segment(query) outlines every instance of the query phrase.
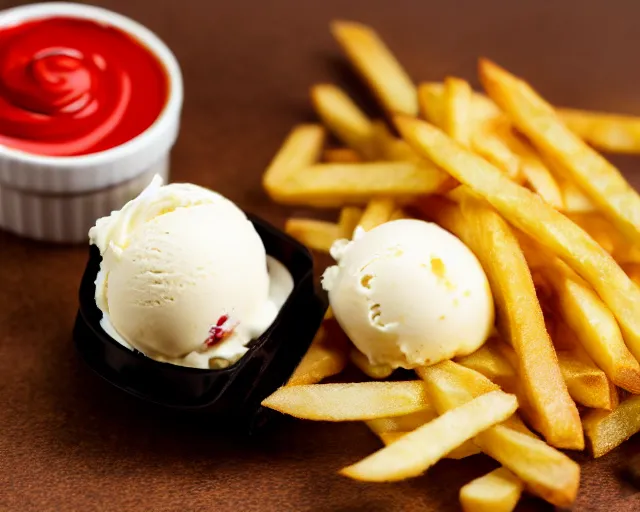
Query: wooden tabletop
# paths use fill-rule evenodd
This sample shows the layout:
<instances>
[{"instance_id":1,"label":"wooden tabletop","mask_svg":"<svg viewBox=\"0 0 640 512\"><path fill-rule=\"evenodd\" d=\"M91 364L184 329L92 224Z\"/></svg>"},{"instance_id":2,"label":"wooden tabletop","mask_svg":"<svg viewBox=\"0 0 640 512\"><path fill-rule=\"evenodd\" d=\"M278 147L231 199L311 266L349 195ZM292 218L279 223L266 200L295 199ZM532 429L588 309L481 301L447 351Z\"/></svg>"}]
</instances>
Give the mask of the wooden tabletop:
<instances>
[{"instance_id":1,"label":"wooden tabletop","mask_svg":"<svg viewBox=\"0 0 640 512\"><path fill-rule=\"evenodd\" d=\"M265 437L248 440L218 433L189 419L153 409L116 390L92 374L75 355L71 338L78 286L88 248L43 245L0 232L0 510L5 511L309 511L376 512L402 510L457 511L459 486L494 467L494 463L484 456L440 463L423 477L392 485L358 484L337 475L336 470L376 450L380 444L362 424L319 424L291 421ZM131 16L156 32L172 47L183 69L186 95L181 135L173 153L173 180L194 182L215 189L242 206L280 225L292 211L269 203L260 187L260 175L292 124L312 118L307 95L310 84L330 80L346 86L367 105L371 103L348 70L328 31L329 19L340 17L368 22L378 29L416 80L438 80L450 73L476 81L475 59L483 54L531 80L551 101L565 105L640 113L640 68L638 64L640 4L636 1L508 1L328 0L308 1L110 0L96 3ZM576 456L583 464L582 486L575 510L640 510L640 495L619 477L626 458L640 451L639 437L598 461ZM631 177L640 177L640 158L615 158L615 162ZM548 510L542 502L529 497L519 510ZM0 8L17 3L1 0Z\"/></svg>"}]
</instances>

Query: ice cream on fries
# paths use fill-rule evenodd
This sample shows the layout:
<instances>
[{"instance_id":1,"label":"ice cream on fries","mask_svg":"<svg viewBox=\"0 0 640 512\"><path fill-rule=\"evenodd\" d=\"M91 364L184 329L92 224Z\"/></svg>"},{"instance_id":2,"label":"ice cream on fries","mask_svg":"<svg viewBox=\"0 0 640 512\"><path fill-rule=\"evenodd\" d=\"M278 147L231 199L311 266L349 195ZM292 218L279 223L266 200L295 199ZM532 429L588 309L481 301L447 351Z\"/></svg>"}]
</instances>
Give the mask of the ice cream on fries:
<instances>
[{"instance_id":1,"label":"ice cream on fries","mask_svg":"<svg viewBox=\"0 0 640 512\"><path fill-rule=\"evenodd\" d=\"M596 149L640 154L640 118L553 108L528 84L488 60L480 59L479 74L487 95L473 91L466 81L453 77L416 86L375 31L355 22L334 22L331 30L353 65L372 90L399 138L382 121L369 119L340 88L325 83L311 88L312 102L322 123L295 127L265 173L264 186L272 199L285 204L341 208L337 222L291 218L286 230L314 250L328 252L335 240L370 231L397 218L433 222L457 237L477 258L490 284L497 319L495 336L477 332L485 343L472 353L453 351L445 357L420 362L380 357L366 343L386 341L357 339L351 326L355 297L344 301L332 296L333 311L289 383L264 401L263 405L303 419L334 421L364 421L386 446L339 472L347 477L367 481L394 481L419 475L442 458L463 458L481 451L499 462L502 467L463 486L459 496L465 511L510 511L525 490L561 508L573 504L579 485L580 466L559 449L590 450L594 457L602 456L640 430L640 196ZM350 361L372 379L366 382L322 384L322 380L340 373ZM408 381L386 380L397 366L415 370L416 378ZM416 294L403 280L401 289L389 289L387 298ZM326 132L334 134L344 147L324 148ZM336 321L352 334L354 345L346 344ZM467 320L463 314L457 319L462 332ZM430 286L416 279L415 286Z\"/></svg>"}]
</instances>

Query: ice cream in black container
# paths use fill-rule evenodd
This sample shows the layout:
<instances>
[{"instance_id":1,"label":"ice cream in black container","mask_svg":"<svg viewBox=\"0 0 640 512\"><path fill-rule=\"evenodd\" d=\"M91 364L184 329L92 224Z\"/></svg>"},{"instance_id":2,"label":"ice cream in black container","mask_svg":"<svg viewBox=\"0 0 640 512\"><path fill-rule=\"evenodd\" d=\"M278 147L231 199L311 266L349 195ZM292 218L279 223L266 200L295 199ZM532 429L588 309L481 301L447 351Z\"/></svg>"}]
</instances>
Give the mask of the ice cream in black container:
<instances>
[{"instance_id":1,"label":"ice cream in black container","mask_svg":"<svg viewBox=\"0 0 640 512\"><path fill-rule=\"evenodd\" d=\"M250 222L261 242L271 271L290 276L286 295L277 299L278 310L262 310L257 316L262 324L259 334L254 336L238 327L247 316L240 302L221 313L207 301L204 312L216 311L201 345L197 338L202 332L198 316L190 317L172 334L171 316L185 286L191 286L195 295L202 287L200 279L209 279L204 263L209 261L208 256L194 264L200 272L195 279L174 288L170 286L177 273L162 264L174 257L173 249L162 247L157 234L171 236L171 221L176 226L184 226L185 209L190 209L208 215L203 206L212 192L201 189L205 199L176 197L176 186L163 187L157 183L119 211L117 226L113 222L100 232L108 234L109 244L94 240L80 288L80 305L74 329L74 339L79 354L94 371L115 386L145 401L175 409L214 416L231 424L242 424L253 429L268 417L260 405L263 399L288 380L308 348L326 312L326 300L314 288L313 258L306 248L284 233L256 217L242 215L245 222ZM194 237L188 226L173 228L187 241L177 245L175 258L180 259L180 250L188 251ZM152 252L144 272L132 273L140 264L141 254L136 252L137 238L144 239L143 249ZM153 336L167 339L163 356L152 353ZM186 338L196 336L196 345L172 345L173 338L178 337L183 330ZM137 314L159 305L150 322L142 322ZM228 283L245 282L223 273L218 279ZM261 283L254 278L247 293L254 296ZM140 275L161 291L145 290ZM238 254L224 270L239 268L234 260L243 258ZM132 290L118 291L122 280ZM119 270L109 273L115 259ZM190 350L190 354L184 357L181 351ZM123 236L134 231L135 237ZM217 250L225 251L224 243ZM158 199L160 188L164 194Z\"/></svg>"}]
</instances>

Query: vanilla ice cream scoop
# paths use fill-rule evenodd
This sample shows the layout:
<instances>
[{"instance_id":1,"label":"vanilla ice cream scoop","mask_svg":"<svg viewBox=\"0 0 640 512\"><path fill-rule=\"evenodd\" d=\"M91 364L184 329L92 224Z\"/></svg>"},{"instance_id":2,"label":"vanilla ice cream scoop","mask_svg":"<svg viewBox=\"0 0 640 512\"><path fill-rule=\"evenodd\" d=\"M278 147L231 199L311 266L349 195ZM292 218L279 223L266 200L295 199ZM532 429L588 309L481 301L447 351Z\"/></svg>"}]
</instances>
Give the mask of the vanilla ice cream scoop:
<instances>
[{"instance_id":1,"label":"vanilla ice cream scoop","mask_svg":"<svg viewBox=\"0 0 640 512\"><path fill-rule=\"evenodd\" d=\"M96 303L103 313L102 326L117 340L155 359L181 365L204 368L225 366L238 360L247 350L246 345L259 336L270 326L293 287L292 277L280 263L267 257L263 243L252 224L238 207L218 193L190 184L163 185L157 177L141 195L110 216L98 220L90 232L90 241L99 248L103 259L96 283Z\"/></svg>"},{"instance_id":2,"label":"vanilla ice cream scoop","mask_svg":"<svg viewBox=\"0 0 640 512\"><path fill-rule=\"evenodd\" d=\"M323 276L323 287L329 292L329 299L335 318L358 349L374 364L386 364L392 367L413 368L471 353L481 346L491 332L494 321L494 305L487 278L475 255L457 238L435 224L417 220L404 219L386 223L366 232L358 232L353 241L342 240L335 243L331 252L338 264L327 269Z\"/></svg>"}]
</instances>

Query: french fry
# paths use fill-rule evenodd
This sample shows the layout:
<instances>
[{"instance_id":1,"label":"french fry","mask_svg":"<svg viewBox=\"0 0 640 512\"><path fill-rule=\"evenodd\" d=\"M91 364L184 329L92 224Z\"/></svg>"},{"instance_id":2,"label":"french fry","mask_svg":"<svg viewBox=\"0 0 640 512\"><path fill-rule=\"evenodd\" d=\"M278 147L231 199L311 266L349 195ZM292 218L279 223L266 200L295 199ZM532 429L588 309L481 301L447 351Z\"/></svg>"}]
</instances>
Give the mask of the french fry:
<instances>
[{"instance_id":1,"label":"french fry","mask_svg":"<svg viewBox=\"0 0 640 512\"><path fill-rule=\"evenodd\" d=\"M592 410L584 416L583 423L588 443L594 457L597 458L609 452L640 431L640 396L630 396L621 402L617 408L611 412L599 410Z\"/></svg>"},{"instance_id":2,"label":"french fry","mask_svg":"<svg viewBox=\"0 0 640 512\"><path fill-rule=\"evenodd\" d=\"M383 418L366 421L367 426L380 438L385 445L390 444L406 434L425 424L438 416L434 409L430 408L408 415L389 418ZM476 445L471 442L466 442L446 455L446 458L455 459L460 459L480 453L480 449Z\"/></svg>"},{"instance_id":3,"label":"french fry","mask_svg":"<svg viewBox=\"0 0 640 512\"><path fill-rule=\"evenodd\" d=\"M445 95L444 84L436 82L425 82L418 85L418 99L420 114L428 121L442 129L445 129L445 110L444 99Z\"/></svg>"},{"instance_id":4,"label":"french fry","mask_svg":"<svg viewBox=\"0 0 640 512\"><path fill-rule=\"evenodd\" d=\"M470 482L461 488L460 493L460 500L462 508L464 512L511 512L515 507L520 498L524 485L522 481L506 468L502 467L489 473Z\"/></svg>"},{"instance_id":5,"label":"french fry","mask_svg":"<svg viewBox=\"0 0 640 512\"><path fill-rule=\"evenodd\" d=\"M336 137L350 148L355 149L365 160L374 160L379 157L379 151L375 144L375 135L373 123L359 108L343 90L333 84L319 84L313 86L311 90L311 98L316 112L324 124Z\"/></svg>"},{"instance_id":6,"label":"french fry","mask_svg":"<svg viewBox=\"0 0 640 512\"><path fill-rule=\"evenodd\" d=\"M525 178L526 182L534 192L535 192L551 206L561 211L565 209L564 197L557 181L547 167L534 152L532 148L527 147L525 143L517 141L521 149L521 164L520 169Z\"/></svg>"},{"instance_id":7,"label":"french fry","mask_svg":"<svg viewBox=\"0 0 640 512\"><path fill-rule=\"evenodd\" d=\"M531 424L538 425L538 417L529 400L522 382L518 377L514 365L517 365L517 358L512 348L496 339L492 339L475 352L469 355L457 359L458 363L468 369L481 374L507 392L515 394L518 399L520 412ZM517 425L511 424L510 427L527 434L533 435L528 429L524 429ZM510 352L503 355L503 349Z\"/></svg>"},{"instance_id":8,"label":"french fry","mask_svg":"<svg viewBox=\"0 0 640 512\"><path fill-rule=\"evenodd\" d=\"M523 240L521 244L529 263L546 277L546 282L553 288L555 295L555 309L574 333L587 354L615 385L634 393L640 393L640 365L625 344L618 323L611 312L589 285L564 263L557 258L545 258L540 248Z\"/></svg>"},{"instance_id":9,"label":"french fry","mask_svg":"<svg viewBox=\"0 0 640 512\"><path fill-rule=\"evenodd\" d=\"M513 414L517 408L517 401L515 397L500 391L493 391L482 395L457 408L448 411L430 422L403 436L398 440L360 461L341 470L341 474L357 480L374 482L395 481L420 475L439 460L454 449L484 430L504 420Z\"/></svg>"},{"instance_id":10,"label":"french fry","mask_svg":"<svg viewBox=\"0 0 640 512\"><path fill-rule=\"evenodd\" d=\"M553 339L560 369L570 395L575 402L587 407L611 410L618 405L618 397L616 388L603 371L595 365L581 346L573 334L564 323L560 323L554 331ZM509 362L512 366L517 364L517 358L512 348L503 342L496 340L492 357L496 358L503 357L503 361ZM515 394L525 404L525 397L521 398L520 381L516 378L509 382L508 378L503 376L504 389ZM481 368L476 360L477 371L491 379L487 367ZM521 407L525 413L529 411L525 408Z\"/></svg>"},{"instance_id":11,"label":"french fry","mask_svg":"<svg viewBox=\"0 0 640 512\"><path fill-rule=\"evenodd\" d=\"M536 195L505 177L503 173L486 161L461 147L436 128L424 122L407 118L398 118L397 123L406 139L426 156L491 203L506 219L561 258L592 286L617 319L628 347L635 354L640 354L640 288L633 283L607 252L603 249L583 230L563 215L552 208Z\"/></svg>"},{"instance_id":12,"label":"french fry","mask_svg":"<svg viewBox=\"0 0 640 512\"><path fill-rule=\"evenodd\" d=\"M334 241L340 237L341 233L340 226L335 223L312 219L298 218L289 218L285 224L285 232L290 235L303 244L312 249L322 252L328 253Z\"/></svg>"},{"instance_id":13,"label":"french fry","mask_svg":"<svg viewBox=\"0 0 640 512\"><path fill-rule=\"evenodd\" d=\"M395 209L395 203L392 199L383 197L371 200L366 207L358 225L361 228L365 231L368 231L376 227L389 221Z\"/></svg>"},{"instance_id":14,"label":"french fry","mask_svg":"<svg viewBox=\"0 0 640 512\"><path fill-rule=\"evenodd\" d=\"M352 348L349 354L349 358L354 365L369 377L379 380L389 377L393 372L393 368L387 365L377 365L371 364L365 355L355 348Z\"/></svg>"},{"instance_id":15,"label":"french fry","mask_svg":"<svg viewBox=\"0 0 640 512\"><path fill-rule=\"evenodd\" d=\"M497 132L505 129L510 130L504 117L495 104L479 93L473 93L471 99L472 117L469 136L470 144L474 151L488 160L506 173L517 182L522 182L524 178L520 170L520 159L507 145L504 135ZM431 82L420 84L419 89L419 101L422 115L433 124L449 133L446 124L445 88L443 84Z\"/></svg>"},{"instance_id":16,"label":"french fry","mask_svg":"<svg viewBox=\"0 0 640 512\"><path fill-rule=\"evenodd\" d=\"M466 146L470 146L471 136L471 99L472 91L470 85L465 81L461 79L453 77L448 77L445 81L444 129L453 139Z\"/></svg>"},{"instance_id":17,"label":"french fry","mask_svg":"<svg viewBox=\"0 0 640 512\"><path fill-rule=\"evenodd\" d=\"M416 412L402 416L398 416L387 418L381 418L369 420L365 423L375 434L388 433L404 433L412 431L437 417L438 415L434 408L431 406Z\"/></svg>"},{"instance_id":18,"label":"french fry","mask_svg":"<svg viewBox=\"0 0 640 512\"><path fill-rule=\"evenodd\" d=\"M554 176L532 147L515 135L512 128L506 119L502 119L492 123L497 136L500 137L510 151L517 156L519 164L519 169L525 180L535 192L553 207L560 210L564 210L564 199L560 188Z\"/></svg>"},{"instance_id":19,"label":"french fry","mask_svg":"<svg viewBox=\"0 0 640 512\"><path fill-rule=\"evenodd\" d=\"M640 287L640 263L630 263L624 265L624 269L628 276Z\"/></svg>"},{"instance_id":20,"label":"french fry","mask_svg":"<svg viewBox=\"0 0 640 512\"><path fill-rule=\"evenodd\" d=\"M317 162L324 143L326 134L323 127L313 124L303 124L295 127L288 135L280 149L271 162L263 176L263 186L272 198L277 199L279 185L292 174Z\"/></svg>"},{"instance_id":21,"label":"french fry","mask_svg":"<svg viewBox=\"0 0 640 512\"><path fill-rule=\"evenodd\" d=\"M528 144L515 135L510 123L491 100L478 93L471 95L473 122L467 124L470 130L470 144L463 142L464 146L470 146L477 153L503 171L514 181L521 183L526 180L534 190L550 204L558 209L564 209L564 200L562 192L556 179L545 164ZM420 86L419 93L423 114L432 123L441 128L451 136L450 132L445 125L445 91L441 84L427 83Z\"/></svg>"},{"instance_id":22,"label":"french fry","mask_svg":"<svg viewBox=\"0 0 640 512\"><path fill-rule=\"evenodd\" d=\"M419 381L385 382L373 381L375 382L300 385L282 387L261 402L264 406L301 419L324 421L358 421L409 414L429 407L429 401L423 383Z\"/></svg>"},{"instance_id":23,"label":"french fry","mask_svg":"<svg viewBox=\"0 0 640 512\"><path fill-rule=\"evenodd\" d=\"M437 193L447 176L435 167L431 169L408 162L373 162L371 163L337 164L316 164L290 176L272 190L272 197L275 201L285 204L294 204L324 207L339 207L349 204L363 204L374 198L381 197L391 197L400 201L406 201L417 195Z\"/></svg>"},{"instance_id":24,"label":"french fry","mask_svg":"<svg viewBox=\"0 0 640 512\"><path fill-rule=\"evenodd\" d=\"M340 229L340 238L347 239L351 239L354 231L358 224L363 212L361 208L348 206L342 208L340 214L338 222Z\"/></svg>"},{"instance_id":25,"label":"french fry","mask_svg":"<svg viewBox=\"0 0 640 512\"><path fill-rule=\"evenodd\" d=\"M391 113L402 113L407 115L416 116L418 112L417 91L409 76L383 41L373 29L363 24L345 21L333 21L331 25L331 32L356 69L371 88L384 108Z\"/></svg>"},{"instance_id":26,"label":"french fry","mask_svg":"<svg viewBox=\"0 0 640 512\"><path fill-rule=\"evenodd\" d=\"M607 377L579 347L572 350L558 350L557 355L562 373L571 397L578 403L584 406L596 409L613 410L618 404L618 395L615 387Z\"/></svg>"},{"instance_id":27,"label":"french fry","mask_svg":"<svg viewBox=\"0 0 640 512\"><path fill-rule=\"evenodd\" d=\"M606 219L599 212L591 212L589 213L577 213L570 215L571 219L586 231L608 252L612 255L617 262L625 264L628 263L640 262L640 245L633 245Z\"/></svg>"},{"instance_id":28,"label":"french fry","mask_svg":"<svg viewBox=\"0 0 640 512\"><path fill-rule=\"evenodd\" d=\"M306 385L319 383L324 379L340 373L345 368L347 361L348 341L345 335L340 330L327 328L326 322L319 330L307 352L288 381L286 386Z\"/></svg>"},{"instance_id":29,"label":"french fry","mask_svg":"<svg viewBox=\"0 0 640 512\"><path fill-rule=\"evenodd\" d=\"M467 441L462 444L446 454L444 458L458 460L482 453L480 448L471 441Z\"/></svg>"},{"instance_id":30,"label":"french fry","mask_svg":"<svg viewBox=\"0 0 640 512\"><path fill-rule=\"evenodd\" d=\"M462 207L442 201L437 207L428 207L436 202L427 199L422 206L426 214L465 242L479 259L488 277L501 321L501 329L517 354L519 371L529 404L537 415L531 419L550 444L562 448L583 449L584 443L578 411L566 388L552 343L548 335L530 272L517 240L504 220L483 201L468 196L463 202Z\"/></svg>"},{"instance_id":31,"label":"french fry","mask_svg":"<svg viewBox=\"0 0 640 512\"><path fill-rule=\"evenodd\" d=\"M362 157L354 150L350 148L328 148L323 151L322 156L322 161L329 163L357 163L362 162Z\"/></svg>"},{"instance_id":32,"label":"french fry","mask_svg":"<svg viewBox=\"0 0 640 512\"><path fill-rule=\"evenodd\" d=\"M498 130L504 129L500 127L503 123L492 122L482 123L473 133L471 144L473 151L477 153L507 174L510 178L519 183L523 183L525 178L521 170L521 163L520 159L511 149L508 145L503 133L502 136Z\"/></svg>"},{"instance_id":33,"label":"french fry","mask_svg":"<svg viewBox=\"0 0 640 512\"><path fill-rule=\"evenodd\" d=\"M595 147L607 152L636 154L640 152L640 118L635 116L597 112L565 108L558 111L562 120L571 131L588 143Z\"/></svg>"},{"instance_id":34,"label":"french fry","mask_svg":"<svg viewBox=\"0 0 640 512\"><path fill-rule=\"evenodd\" d=\"M482 59L479 66L480 78L490 97L505 110L516 126L533 141L542 152L550 155L579 187L608 217L623 233L636 243L640 243L640 196L629 184L615 167L567 128L551 106L534 91L526 82L517 78L490 61Z\"/></svg>"},{"instance_id":35,"label":"french fry","mask_svg":"<svg viewBox=\"0 0 640 512\"><path fill-rule=\"evenodd\" d=\"M598 212L588 212L586 213L574 213L568 214L569 218L587 232L593 239L597 241L600 246L613 256L616 249L617 240L613 238L622 238L616 231L615 227Z\"/></svg>"},{"instance_id":36,"label":"french fry","mask_svg":"<svg viewBox=\"0 0 640 512\"><path fill-rule=\"evenodd\" d=\"M506 391L514 394L515 386L517 379L517 374L511 363L501 352L498 346L499 340L495 338L489 340L476 351L471 354L456 359L457 363L469 369L481 374Z\"/></svg>"},{"instance_id":37,"label":"french fry","mask_svg":"<svg viewBox=\"0 0 640 512\"><path fill-rule=\"evenodd\" d=\"M580 469L577 463L539 439L516 430L508 423L491 427L475 437L474 442L487 454L509 469L526 483L528 490L557 506L570 506L575 499L579 485ZM484 377L451 361L446 361L433 366L420 368L416 371L427 384L430 396L437 411L442 412L458 407L486 391L487 387L492 384Z\"/></svg>"},{"instance_id":38,"label":"french fry","mask_svg":"<svg viewBox=\"0 0 640 512\"><path fill-rule=\"evenodd\" d=\"M420 111L423 117L433 124L442 129L445 129L444 120L444 108L445 86L443 83L435 82L422 82L418 88L418 96ZM473 92L471 98L472 115L470 122L475 125L481 124L485 122L503 117L504 115L495 103L484 94L477 92Z\"/></svg>"},{"instance_id":39,"label":"french fry","mask_svg":"<svg viewBox=\"0 0 640 512\"><path fill-rule=\"evenodd\" d=\"M481 453L481 451L472 441L466 441L466 442L446 454L443 458L458 460ZM377 434L385 446L391 444L399 439L409 433L409 431L404 432L398 431L396 432L382 432Z\"/></svg>"},{"instance_id":40,"label":"french fry","mask_svg":"<svg viewBox=\"0 0 640 512\"><path fill-rule=\"evenodd\" d=\"M596 207L592 201L579 189L575 183L558 173L556 173L555 177L562 194L564 206L564 210L567 214L574 213L583 213L596 211Z\"/></svg>"}]
</instances>

